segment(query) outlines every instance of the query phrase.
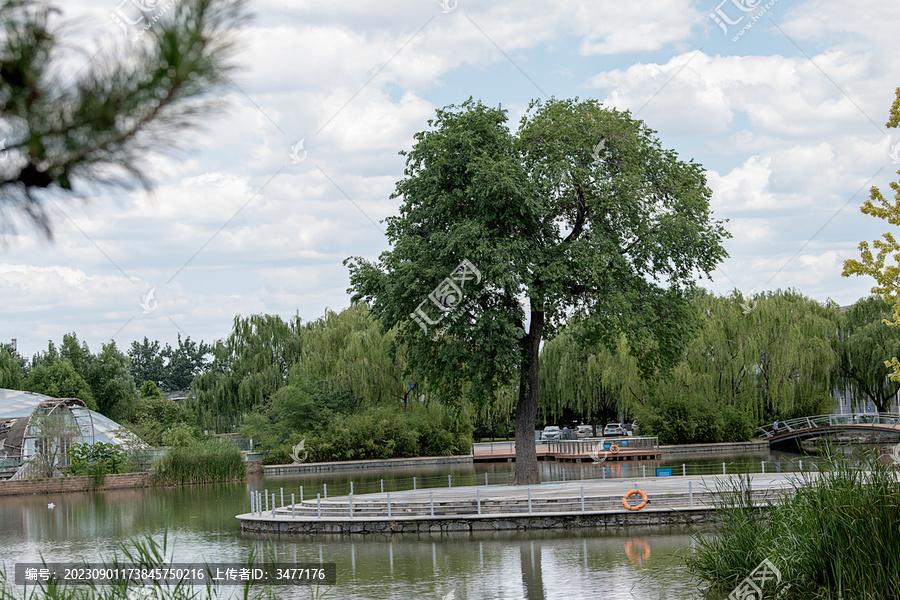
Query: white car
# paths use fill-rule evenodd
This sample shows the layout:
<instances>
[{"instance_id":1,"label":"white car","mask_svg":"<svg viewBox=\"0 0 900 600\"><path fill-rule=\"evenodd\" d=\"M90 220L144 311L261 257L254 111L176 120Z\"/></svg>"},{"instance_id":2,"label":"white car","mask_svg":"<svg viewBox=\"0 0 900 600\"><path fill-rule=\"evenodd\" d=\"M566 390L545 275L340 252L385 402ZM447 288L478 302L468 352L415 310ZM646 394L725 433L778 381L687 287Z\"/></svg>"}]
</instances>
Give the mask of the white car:
<instances>
[{"instance_id":1,"label":"white car","mask_svg":"<svg viewBox=\"0 0 900 600\"><path fill-rule=\"evenodd\" d=\"M628 435L623 423L608 423L604 429L603 434L604 437L622 436Z\"/></svg>"},{"instance_id":2,"label":"white car","mask_svg":"<svg viewBox=\"0 0 900 600\"><path fill-rule=\"evenodd\" d=\"M576 437L580 439L587 438L591 438L593 435L593 430L592 426L588 425L579 425L576 430Z\"/></svg>"},{"instance_id":3,"label":"white car","mask_svg":"<svg viewBox=\"0 0 900 600\"><path fill-rule=\"evenodd\" d=\"M560 439L561 435L561 429L557 426L547 426L542 430L540 438L542 440L556 440Z\"/></svg>"}]
</instances>

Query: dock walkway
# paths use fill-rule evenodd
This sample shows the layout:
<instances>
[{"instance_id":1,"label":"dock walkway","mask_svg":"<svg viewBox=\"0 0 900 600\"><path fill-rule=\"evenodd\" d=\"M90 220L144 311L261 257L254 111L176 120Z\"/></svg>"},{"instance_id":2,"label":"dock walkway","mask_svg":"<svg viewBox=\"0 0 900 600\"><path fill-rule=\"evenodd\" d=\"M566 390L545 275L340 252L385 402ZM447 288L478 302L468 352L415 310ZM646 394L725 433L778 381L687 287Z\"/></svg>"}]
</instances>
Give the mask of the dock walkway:
<instances>
[{"instance_id":1,"label":"dock walkway","mask_svg":"<svg viewBox=\"0 0 900 600\"><path fill-rule=\"evenodd\" d=\"M268 502L275 503L275 497L254 496L250 513L238 515L242 531L262 533L373 533L430 532L579 527L586 526L669 525L716 521L715 506L725 489L732 489L739 476L704 476L644 478L608 480L585 480L529 486L512 486L502 485L425 489L312 499L269 509ZM803 479L796 474L753 474L740 477L749 477L751 497L755 506L763 507L800 483ZM623 496L632 489L641 489L650 501L639 511L628 510L622 505ZM642 499L636 494L630 498L630 504L637 504Z\"/></svg>"}]
</instances>

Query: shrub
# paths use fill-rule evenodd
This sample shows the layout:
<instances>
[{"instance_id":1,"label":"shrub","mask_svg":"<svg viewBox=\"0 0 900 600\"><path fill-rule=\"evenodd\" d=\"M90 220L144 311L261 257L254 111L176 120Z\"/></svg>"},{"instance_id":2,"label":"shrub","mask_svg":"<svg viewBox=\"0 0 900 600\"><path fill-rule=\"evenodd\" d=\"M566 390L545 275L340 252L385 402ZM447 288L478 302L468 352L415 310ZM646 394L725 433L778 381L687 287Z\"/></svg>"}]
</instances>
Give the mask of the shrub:
<instances>
[{"instance_id":1,"label":"shrub","mask_svg":"<svg viewBox=\"0 0 900 600\"><path fill-rule=\"evenodd\" d=\"M323 431L308 434L306 445L310 461L332 461L399 458L418 456L438 456L469 453L472 441L472 427L465 412L454 416L441 406L417 407L404 411L394 406L382 406L365 409L350 415L338 415Z\"/></svg>"},{"instance_id":2,"label":"shrub","mask_svg":"<svg viewBox=\"0 0 900 600\"><path fill-rule=\"evenodd\" d=\"M665 397L655 405L645 409L639 416L642 435L658 436L662 444L689 444L745 441L751 439L753 429L749 417L737 409L705 398L686 394Z\"/></svg>"},{"instance_id":3,"label":"shrub","mask_svg":"<svg viewBox=\"0 0 900 600\"><path fill-rule=\"evenodd\" d=\"M110 474L120 473L125 465L127 457L126 453L112 443L97 442L93 444L77 444L70 448L68 454L70 459L71 473L76 476L89 475L93 477L93 482L97 488L102 485L105 475Z\"/></svg>"}]
</instances>

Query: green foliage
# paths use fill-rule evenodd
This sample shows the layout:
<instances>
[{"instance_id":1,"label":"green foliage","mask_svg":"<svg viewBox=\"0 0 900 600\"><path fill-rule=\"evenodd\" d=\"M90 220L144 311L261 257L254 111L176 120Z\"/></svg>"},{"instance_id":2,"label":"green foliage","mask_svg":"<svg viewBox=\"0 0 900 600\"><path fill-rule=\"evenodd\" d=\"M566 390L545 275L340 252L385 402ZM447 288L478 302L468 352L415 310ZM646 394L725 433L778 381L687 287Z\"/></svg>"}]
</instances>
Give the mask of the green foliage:
<instances>
[{"instance_id":1,"label":"green foliage","mask_svg":"<svg viewBox=\"0 0 900 600\"><path fill-rule=\"evenodd\" d=\"M75 333L63 335L63 342L58 350L50 341L47 352L35 355L28 377L24 383L25 389L57 398L74 397L81 399L92 409L114 420L122 420L130 414L138 397L131 373L131 363L127 356L118 351L114 342L103 345L100 354L92 355L86 343L79 344Z\"/></svg>"},{"instance_id":2,"label":"green foliage","mask_svg":"<svg viewBox=\"0 0 900 600\"><path fill-rule=\"evenodd\" d=\"M867 275L873 277L877 284L870 290L894 306L893 317L887 321L892 327L900 327L900 244L893 233L889 231L880 239L872 241L871 248L867 241L859 242L860 260L851 259L845 260L842 275L846 277L853 275ZM894 193L893 201L887 199L877 187L870 188L870 196L860 208L862 213L881 219L894 226L900 225L900 182L891 182L890 187ZM895 97L886 126L890 128L900 128L900 88L897 88ZM882 357L891 371L891 379L896 382L900 382L900 359L895 355L886 355ZM872 249L877 250L873 255Z\"/></svg>"},{"instance_id":3,"label":"green foliage","mask_svg":"<svg viewBox=\"0 0 900 600\"><path fill-rule=\"evenodd\" d=\"M420 132L407 156L405 177L397 183L393 197L402 200L399 216L387 218L387 235L392 248L373 262L357 257L347 258L354 301L367 300L386 329L398 328L398 340L409 348L410 365L449 401L464 398L476 408L494 400L500 391L518 383L516 483L536 483L537 469L533 433L538 402L538 357L543 337L560 331L573 313L583 316L585 338L613 346L621 332L631 340L630 349L641 356L638 365L644 375L676 364L693 325L687 298L697 276L709 273L726 254L720 243L728 234L709 212L709 192L702 167L663 149L653 131L627 113L607 108L594 100L554 100L532 103L515 134L508 129L506 111L471 101L437 111L428 131ZM478 270L445 307L429 300L429 293L445 283L465 259ZM437 326L422 334L422 309Z\"/></svg>"},{"instance_id":4,"label":"green foliage","mask_svg":"<svg viewBox=\"0 0 900 600\"><path fill-rule=\"evenodd\" d=\"M749 416L730 406L723 406L714 401L709 401L686 393L679 395L666 395L661 397L651 410L638 412L642 435L658 436L662 444L689 444L746 441L752 437L752 427Z\"/></svg>"},{"instance_id":5,"label":"green foliage","mask_svg":"<svg viewBox=\"0 0 900 600\"><path fill-rule=\"evenodd\" d=\"M191 341L189 336L182 340L179 333L177 344L174 348L167 344L160 354L165 363L160 383L163 389L168 391L189 389L194 378L207 370L209 366L207 355L211 353L212 347L202 341L198 343Z\"/></svg>"},{"instance_id":6,"label":"green foliage","mask_svg":"<svg viewBox=\"0 0 900 600\"><path fill-rule=\"evenodd\" d=\"M162 393L160 391L155 382L146 379L140 389L140 396L141 400L156 400L163 399Z\"/></svg>"},{"instance_id":7,"label":"green foliage","mask_svg":"<svg viewBox=\"0 0 900 600\"><path fill-rule=\"evenodd\" d=\"M127 454L112 443L96 442L92 444L78 444L69 449L68 455L70 459L71 474L76 476L87 475L91 476L95 487L101 487L104 481L105 475L123 472L127 459Z\"/></svg>"},{"instance_id":8,"label":"green foliage","mask_svg":"<svg viewBox=\"0 0 900 600\"><path fill-rule=\"evenodd\" d=\"M77 398L83 401L90 408L96 410L97 407L89 384L82 376L78 374L70 361L66 359L55 359L51 361L42 361L32 368L23 384L26 390L57 398Z\"/></svg>"},{"instance_id":9,"label":"green foliage","mask_svg":"<svg viewBox=\"0 0 900 600\"><path fill-rule=\"evenodd\" d=\"M22 389L24 371L19 363L7 348L0 345L0 388L7 389Z\"/></svg>"},{"instance_id":10,"label":"green foliage","mask_svg":"<svg viewBox=\"0 0 900 600\"><path fill-rule=\"evenodd\" d=\"M692 571L709 584L713 592L728 593L767 557L776 562L784 578L782 584L791 586L785 596L786 600L804 600L808 598L842 598L846 600L869 600L875 598L895 598L900 596L897 574L900 570L900 529L896 526L900 517L900 486L892 469L876 456L871 454L859 462L847 461L843 454L831 454L820 475L808 474L800 485L770 507L764 519L760 519L748 502L744 489L734 489L723 496L724 502L718 509L724 520L713 535L701 538L697 553L687 559Z\"/></svg>"},{"instance_id":11,"label":"green foliage","mask_svg":"<svg viewBox=\"0 0 900 600\"><path fill-rule=\"evenodd\" d=\"M115 341L103 345L100 353L94 358L89 369L89 376L88 381L91 385L92 392L97 405L98 412L116 421L124 419L134 408L139 396L132 377L130 359L116 348Z\"/></svg>"},{"instance_id":12,"label":"green foliage","mask_svg":"<svg viewBox=\"0 0 900 600\"><path fill-rule=\"evenodd\" d=\"M648 393L648 384L641 379L636 358L629 352L627 339L624 335L619 337L615 346L611 349L601 344L585 344L579 331L580 324L574 320L567 329L545 343L541 353L540 374L541 406L545 420L556 422L566 410L574 412L586 423L618 421L617 414L622 409L627 416L633 412L632 407L640 404Z\"/></svg>"},{"instance_id":13,"label":"green foliage","mask_svg":"<svg viewBox=\"0 0 900 600\"><path fill-rule=\"evenodd\" d=\"M395 407L382 406L365 409L355 414L338 416L322 431L308 435L306 443L310 462L398 458L417 456L442 456L468 453L471 448L472 426L464 412L453 416L438 406L418 407L405 412Z\"/></svg>"},{"instance_id":14,"label":"green foliage","mask_svg":"<svg viewBox=\"0 0 900 600\"><path fill-rule=\"evenodd\" d=\"M212 370L197 377L192 388L191 407L196 407L201 427L222 431L232 431L246 413L254 412L268 416L274 408L271 400L282 387L295 387L277 400L290 415L288 429L304 428L306 423L328 418L328 411L346 412L357 406L408 402L409 391L404 374L406 362L402 349L395 347L393 332L381 332L381 326L365 306L355 305L339 313L328 312L321 318L302 325L298 319L287 322L276 316L258 315L235 319L234 329L228 339L214 348L216 361ZM279 414L272 418L273 425L284 420ZM328 410L319 414L320 408Z\"/></svg>"},{"instance_id":15,"label":"green foliage","mask_svg":"<svg viewBox=\"0 0 900 600\"><path fill-rule=\"evenodd\" d=\"M541 380L545 398L544 408L552 417L570 409L581 415L620 411L639 418L642 434L658 435L664 443L695 443L749 440L753 428L771 421L827 412L834 404L832 375L839 361L840 340L837 334L841 311L832 303L822 305L791 290L761 294L752 299L737 295L719 297L700 291L691 300L691 308L700 326L682 354L681 362L670 373L659 372L650 381L637 376L638 365L623 335L612 349L602 346L582 344L579 321L543 346Z\"/></svg>"},{"instance_id":16,"label":"green foliage","mask_svg":"<svg viewBox=\"0 0 900 600\"><path fill-rule=\"evenodd\" d=\"M163 398L152 382L148 381L142 389L142 394L146 393L151 395L142 397L134 406L130 417L121 423L125 425L146 443L154 446L167 445L163 440L165 435L170 436L179 431L181 426L190 428L182 418L182 407L176 402Z\"/></svg>"},{"instance_id":17,"label":"green foliage","mask_svg":"<svg viewBox=\"0 0 900 600\"><path fill-rule=\"evenodd\" d=\"M175 446L153 461L157 482L167 484L180 484L203 483L241 479L246 476L246 465L237 447L232 444L213 439L200 442L196 441L182 445Z\"/></svg>"},{"instance_id":18,"label":"green foliage","mask_svg":"<svg viewBox=\"0 0 900 600\"><path fill-rule=\"evenodd\" d=\"M53 18L61 11L36 0L17 0L0 3L0 111L6 135L9 159L0 163L0 226L13 227L7 211L27 216L50 236L51 230L42 199L61 192L72 193L75 186L100 182L130 185L137 182L149 190L146 156L148 152L176 147L187 129L197 125L214 105L206 95L229 83L234 47L229 31L243 20L243 0L180 0L147 30L141 30L141 43L128 45L125 39L92 57L88 65L70 77L58 77L72 42L62 35L73 26ZM52 194L36 193L43 189L53 190Z\"/></svg>"},{"instance_id":19,"label":"green foliage","mask_svg":"<svg viewBox=\"0 0 900 600\"><path fill-rule=\"evenodd\" d=\"M215 364L212 370L197 377L192 384L193 401L200 411L201 426L218 431L230 431L237 423L241 415L263 404L280 387L284 385L288 372L299 356L299 319L286 322L277 316L254 315L246 318L235 317L233 331L225 342L218 342L213 349Z\"/></svg>"},{"instance_id":20,"label":"green foliage","mask_svg":"<svg viewBox=\"0 0 900 600\"><path fill-rule=\"evenodd\" d=\"M102 442L96 442L92 444L83 443L75 445L69 449L69 454L72 475L89 475L92 466L100 465L105 473L120 473L126 459L126 453L113 444Z\"/></svg>"},{"instance_id":21,"label":"green foliage","mask_svg":"<svg viewBox=\"0 0 900 600\"><path fill-rule=\"evenodd\" d=\"M183 423L179 423L165 430L161 436L161 441L164 446L179 448L191 447L200 441L196 431L188 425Z\"/></svg>"},{"instance_id":22,"label":"green foliage","mask_svg":"<svg viewBox=\"0 0 900 600\"><path fill-rule=\"evenodd\" d=\"M900 389L900 382L893 381L890 376L891 371L885 363L886 357L900 356L900 328L890 326L883 321L892 318L892 305L878 295L858 300L843 313L840 323L838 352L840 356L836 380L838 390L848 394L853 404L859 408L874 404L876 411L888 412Z\"/></svg>"},{"instance_id":23,"label":"green foliage","mask_svg":"<svg viewBox=\"0 0 900 600\"><path fill-rule=\"evenodd\" d=\"M160 341L150 342L146 336L142 342L133 341L128 351L128 355L131 361L133 378L136 386L142 386L149 381L160 387L165 376L165 366L163 357L160 350Z\"/></svg>"}]
</instances>

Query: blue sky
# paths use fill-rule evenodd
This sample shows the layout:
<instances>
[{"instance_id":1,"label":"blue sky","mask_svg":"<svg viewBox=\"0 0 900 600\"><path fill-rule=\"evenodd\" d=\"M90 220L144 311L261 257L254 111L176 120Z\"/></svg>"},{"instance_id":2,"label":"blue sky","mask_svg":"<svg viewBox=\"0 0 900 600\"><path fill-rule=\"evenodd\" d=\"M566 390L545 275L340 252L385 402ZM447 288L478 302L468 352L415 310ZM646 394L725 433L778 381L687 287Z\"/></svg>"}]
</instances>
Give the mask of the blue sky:
<instances>
[{"instance_id":1,"label":"blue sky","mask_svg":"<svg viewBox=\"0 0 900 600\"><path fill-rule=\"evenodd\" d=\"M818 300L848 304L869 293L871 280L840 277L843 260L856 257L858 241L876 239L888 227L858 211L873 184L885 189L900 168L890 154L900 134L883 126L900 80L900 56L896 51L897 3L777 0L588 2L387 0L380 2L257 0L249 5L256 18L241 33L240 69L224 96L226 110L205 120L203 130L184 135L185 152L147 155L154 182L154 194L109 190L55 203L55 241L49 242L28 226L4 237L0 252L0 340L14 338L27 356L74 330L94 351L111 338L123 349L145 336L173 344L178 333L207 341L228 336L235 314L268 313L312 319L349 305L347 272L341 262L350 255L374 258L388 247L380 222L399 207L390 195L404 165L398 150L407 149L436 109L471 97L508 108L514 126L532 98L594 97L613 107L631 110L657 132L663 145L707 168L715 217L728 220L730 256L703 286L722 294L792 287ZM109 13L134 8L111 0L70 0L62 7L81 49L64 63L74 72L96 50L127 52L129 41ZM710 17L711 12L736 23L725 33ZM303 139L302 162L292 163L290 150ZM742 26L754 25L733 41Z\"/></svg>"}]
</instances>

